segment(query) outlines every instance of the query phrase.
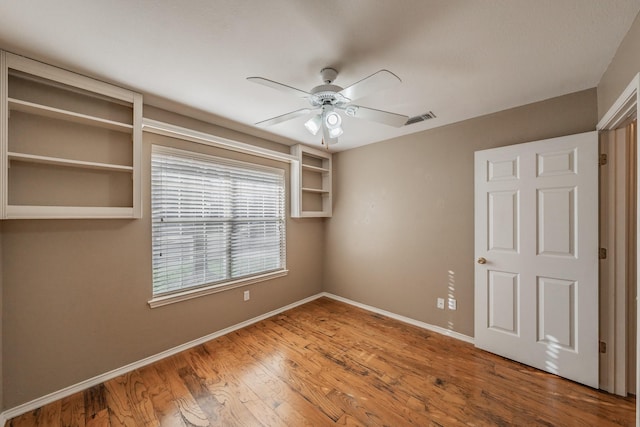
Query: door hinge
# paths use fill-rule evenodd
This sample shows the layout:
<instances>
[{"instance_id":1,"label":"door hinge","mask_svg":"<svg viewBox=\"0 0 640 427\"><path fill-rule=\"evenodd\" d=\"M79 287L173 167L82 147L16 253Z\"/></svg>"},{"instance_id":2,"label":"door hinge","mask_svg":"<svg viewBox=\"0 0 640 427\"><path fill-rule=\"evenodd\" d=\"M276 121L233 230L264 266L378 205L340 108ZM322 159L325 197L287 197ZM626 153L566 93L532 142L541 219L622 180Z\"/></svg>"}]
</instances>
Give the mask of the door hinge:
<instances>
[{"instance_id":1,"label":"door hinge","mask_svg":"<svg viewBox=\"0 0 640 427\"><path fill-rule=\"evenodd\" d=\"M606 342L602 341L599 341L599 352L602 353L606 353L607 351L607 349Z\"/></svg>"},{"instance_id":2,"label":"door hinge","mask_svg":"<svg viewBox=\"0 0 640 427\"><path fill-rule=\"evenodd\" d=\"M607 249L605 248L600 248L599 251L599 259L606 259L607 257Z\"/></svg>"},{"instance_id":3,"label":"door hinge","mask_svg":"<svg viewBox=\"0 0 640 427\"><path fill-rule=\"evenodd\" d=\"M607 164L607 154L600 154L598 163L601 167L602 166Z\"/></svg>"}]
</instances>

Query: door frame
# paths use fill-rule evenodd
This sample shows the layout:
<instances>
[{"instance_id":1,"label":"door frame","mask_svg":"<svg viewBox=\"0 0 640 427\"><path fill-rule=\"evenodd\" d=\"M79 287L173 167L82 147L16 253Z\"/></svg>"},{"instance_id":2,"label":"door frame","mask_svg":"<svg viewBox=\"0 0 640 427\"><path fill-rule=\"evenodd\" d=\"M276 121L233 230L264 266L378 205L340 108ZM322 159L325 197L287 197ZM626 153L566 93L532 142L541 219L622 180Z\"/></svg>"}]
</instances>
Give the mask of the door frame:
<instances>
[{"instance_id":1,"label":"door frame","mask_svg":"<svg viewBox=\"0 0 640 427\"><path fill-rule=\"evenodd\" d=\"M633 154L630 138L632 129L628 119L616 129L599 132L600 154L607 159L600 169L600 208L599 238L601 247L606 249L606 258L600 260L600 303L599 307L600 319L600 340L606 344L606 352L600 354L600 389L626 397L628 391L629 357L629 346L631 342L628 334L636 330L629 322L630 311L627 306L632 302L627 293L631 291L628 284L634 281L629 269L632 265L631 260L636 247L628 246L636 241L627 237L636 228L628 221L635 221L635 208L633 213L629 212L630 204L635 202L635 178L631 169L630 158Z\"/></svg>"},{"instance_id":2,"label":"door frame","mask_svg":"<svg viewBox=\"0 0 640 427\"><path fill-rule=\"evenodd\" d=\"M621 127L630 117L637 113L640 93L640 73L637 73L616 101L598 123L596 127L597 131L607 131L614 130ZM640 356L639 358L640 340L636 339L637 344L636 351L636 396L638 396L638 388L640 385ZM638 244L640 241L639 215L636 215L637 234L636 235L636 252L638 256L637 263L640 259L640 251L638 251ZM640 424L640 400L636 399L636 424ZM637 204L636 208L640 208L640 185L637 185L637 192L636 196ZM610 320L615 321L615 313L609 313ZM637 274L637 286L640 286L640 274ZM640 160L640 150L637 151L637 160ZM609 357L615 358L615 354L609 354ZM636 184L640 181L640 173L638 177ZM639 315L637 320L640 321Z\"/></svg>"}]
</instances>

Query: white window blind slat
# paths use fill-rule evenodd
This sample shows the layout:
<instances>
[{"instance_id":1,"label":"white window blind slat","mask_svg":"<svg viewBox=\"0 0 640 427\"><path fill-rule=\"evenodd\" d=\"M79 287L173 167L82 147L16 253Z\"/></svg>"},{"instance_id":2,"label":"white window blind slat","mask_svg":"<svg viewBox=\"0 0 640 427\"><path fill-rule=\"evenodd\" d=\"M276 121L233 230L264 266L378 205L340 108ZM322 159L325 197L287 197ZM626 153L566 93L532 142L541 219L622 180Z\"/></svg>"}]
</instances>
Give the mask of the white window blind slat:
<instances>
[{"instance_id":1,"label":"white window blind slat","mask_svg":"<svg viewBox=\"0 0 640 427\"><path fill-rule=\"evenodd\" d=\"M283 170L208 156L165 147L152 146L152 237L153 296L163 295L187 289L224 283L241 278L285 269L285 190Z\"/></svg>"}]
</instances>

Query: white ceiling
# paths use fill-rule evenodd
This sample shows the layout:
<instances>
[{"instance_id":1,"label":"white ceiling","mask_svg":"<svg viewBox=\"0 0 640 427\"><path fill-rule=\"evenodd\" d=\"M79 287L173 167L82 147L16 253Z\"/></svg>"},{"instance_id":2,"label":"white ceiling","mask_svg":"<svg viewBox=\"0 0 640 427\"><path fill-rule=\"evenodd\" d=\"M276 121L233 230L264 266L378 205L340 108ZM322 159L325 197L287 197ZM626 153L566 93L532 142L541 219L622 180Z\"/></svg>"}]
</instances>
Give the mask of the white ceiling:
<instances>
[{"instance_id":1,"label":"white ceiling","mask_svg":"<svg viewBox=\"0 0 640 427\"><path fill-rule=\"evenodd\" d=\"M398 129L348 117L342 122L345 132L333 150L343 150L439 126L596 86L640 8L640 0L400 0L333 0L313 1L291 0L136 0L87 1L83 0L0 0L0 47L18 53L140 91L146 95L145 101L162 106L168 99L215 116L218 124L284 143L320 144L320 135L313 137L303 128L304 117L262 130L252 123L308 106L306 101L247 81L246 76L261 76L307 91L320 83L319 70L330 65L340 72L335 84L345 87L381 69L389 69L404 81L397 87L359 99L356 104L411 116L433 111L438 118Z\"/></svg>"}]
</instances>

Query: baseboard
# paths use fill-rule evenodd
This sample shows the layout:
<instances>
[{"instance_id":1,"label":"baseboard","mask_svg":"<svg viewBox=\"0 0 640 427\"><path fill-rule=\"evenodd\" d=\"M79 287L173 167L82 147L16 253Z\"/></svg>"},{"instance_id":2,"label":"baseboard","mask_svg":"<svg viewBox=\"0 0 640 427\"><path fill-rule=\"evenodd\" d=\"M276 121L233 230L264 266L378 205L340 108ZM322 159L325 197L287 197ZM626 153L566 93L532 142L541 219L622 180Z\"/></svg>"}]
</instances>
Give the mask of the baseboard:
<instances>
[{"instance_id":1,"label":"baseboard","mask_svg":"<svg viewBox=\"0 0 640 427\"><path fill-rule=\"evenodd\" d=\"M380 314L421 328L473 344L474 342L474 338L457 332L433 325L407 317L381 309L354 301L340 296L325 292L320 294L320 295L361 308L365 310Z\"/></svg>"},{"instance_id":2,"label":"baseboard","mask_svg":"<svg viewBox=\"0 0 640 427\"><path fill-rule=\"evenodd\" d=\"M158 361L232 332L322 297L326 297L407 323L424 329L444 335L470 343L474 342L473 338L463 334L413 319L329 293L322 292L269 312L178 346L172 348L108 372L86 380L12 408L0 413L0 426L3 426L10 419L76 393L137 369Z\"/></svg>"},{"instance_id":3,"label":"baseboard","mask_svg":"<svg viewBox=\"0 0 640 427\"><path fill-rule=\"evenodd\" d=\"M12 408L0 413L0 426L4 426L5 422L12 418L16 417L63 398L97 385L121 375L171 356L214 339L263 320L288 310L307 303L324 296L320 293L242 322L197 339L156 354L108 372L83 381Z\"/></svg>"}]
</instances>

